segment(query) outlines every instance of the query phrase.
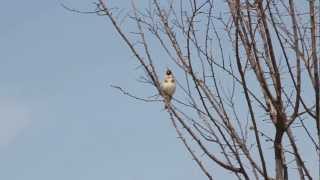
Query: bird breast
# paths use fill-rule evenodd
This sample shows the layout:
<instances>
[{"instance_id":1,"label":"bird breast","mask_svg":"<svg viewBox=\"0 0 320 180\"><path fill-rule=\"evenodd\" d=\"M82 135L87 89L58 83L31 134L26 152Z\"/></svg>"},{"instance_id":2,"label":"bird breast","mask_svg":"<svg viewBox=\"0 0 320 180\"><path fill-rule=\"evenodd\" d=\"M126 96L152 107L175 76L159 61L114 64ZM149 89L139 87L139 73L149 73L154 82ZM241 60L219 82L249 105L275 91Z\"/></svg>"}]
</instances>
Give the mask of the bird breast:
<instances>
[{"instance_id":1,"label":"bird breast","mask_svg":"<svg viewBox=\"0 0 320 180\"><path fill-rule=\"evenodd\" d=\"M164 92L168 95L173 95L174 91L175 93L176 85L174 79L170 79L172 78L168 79L165 79L162 85Z\"/></svg>"}]
</instances>

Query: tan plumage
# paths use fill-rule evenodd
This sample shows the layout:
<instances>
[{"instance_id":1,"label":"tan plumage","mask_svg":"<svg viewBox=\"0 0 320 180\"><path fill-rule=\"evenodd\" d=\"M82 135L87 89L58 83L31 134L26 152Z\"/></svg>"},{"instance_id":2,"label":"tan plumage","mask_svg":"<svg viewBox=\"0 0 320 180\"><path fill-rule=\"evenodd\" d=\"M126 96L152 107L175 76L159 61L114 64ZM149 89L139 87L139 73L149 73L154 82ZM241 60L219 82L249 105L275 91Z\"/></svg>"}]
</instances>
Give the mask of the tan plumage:
<instances>
[{"instance_id":1,"label":"tan plumage","mask_svg":"<svg viewBox=\"0 0 320 180\"><path fill-rule=\"evenodd\" d=\"M165 101L165 108L167 108L167 106L170 102L174 93L175 93L176 88L176 84L175 79L171 71L171 70L168 69L166 72L164 79L161 85L161 88L163 92L163 96Z\"/></svg>"}]
</instances>

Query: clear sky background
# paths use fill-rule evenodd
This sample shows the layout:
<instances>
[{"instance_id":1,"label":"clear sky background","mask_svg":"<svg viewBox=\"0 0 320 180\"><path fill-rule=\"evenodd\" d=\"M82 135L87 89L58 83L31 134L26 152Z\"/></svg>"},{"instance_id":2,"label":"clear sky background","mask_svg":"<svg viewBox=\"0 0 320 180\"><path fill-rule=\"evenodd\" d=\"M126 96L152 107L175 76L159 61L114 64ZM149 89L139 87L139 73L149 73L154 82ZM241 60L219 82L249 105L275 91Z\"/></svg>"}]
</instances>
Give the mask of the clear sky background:
<instances>
[{"instance_id":1,"label":"clear sky background","mask_svg":"<svg viewBox=\"0 0 320 180\"><path fill-rule=\"evenodd\" d=\"M106 17L79 14L68 12L60 6L60 1L69 6L83 10L93 10L92 0L40 0L18 1L8 0L1 1L0 10L0 180L7 180L183 180L206 179L189 155L177 136L166 113L163 109L163 104L157 103L143 103L122 95L109 85L118 85L139 95L154 95L155 90L136 81L142 73L132 54L111 25ZM130 5L129 0L114 0L118 6L126 8ZM214 178L219 179L221 173L211 168ZM144 4L147 0L139 0L138 6ZM308 153L308 147L301 150Z\"/></svg>"},{"instance_id":2,"label":"clear sky background","mask_svg":"<svg viewBox=\"0 0 320 180\"><path fill-rule=\"evenodd\" d=\"M161 104L146 104L126 97L110 87L111 84L119 85L139 94L153 94L136 80L142 73L136 69L138 65L125 45L119 38L106 18L93 15L81 15L68 12L59 6L59 1L51 0L9 1L1 1L0 12L0 133L0 179L7 180L116 180L136 180L205 179L177 137L165 111L161 111ZM89 0L70 0L65 3L76 8L89 10L94 7ZM119 2L124 6L128 5L127 1Z\"/></svg>"}]
</instances>

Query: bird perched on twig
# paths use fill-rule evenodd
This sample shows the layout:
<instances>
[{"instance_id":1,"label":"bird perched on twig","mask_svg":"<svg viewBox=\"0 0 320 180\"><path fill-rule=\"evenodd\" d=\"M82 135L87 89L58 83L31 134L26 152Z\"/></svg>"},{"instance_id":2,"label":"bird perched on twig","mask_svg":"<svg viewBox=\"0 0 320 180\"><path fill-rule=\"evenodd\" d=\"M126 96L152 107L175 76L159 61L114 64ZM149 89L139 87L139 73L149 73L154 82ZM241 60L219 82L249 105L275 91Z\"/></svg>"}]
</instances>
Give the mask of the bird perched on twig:
<instances>
[{"instance_id":1,"label":"bird perched on twig","mask_svg":"<svg viewBox=\"0 0 320 180\"><path fill-rule=\"evenodd\" d=\"M161 87L163 95L165 102L165 108L167 108L171 100L173 95L175 92L176 88L176 84L175 79L173 75L171 70L169 69L167 69L164 79L161 85Z\"/></svg>"}]
</instances>

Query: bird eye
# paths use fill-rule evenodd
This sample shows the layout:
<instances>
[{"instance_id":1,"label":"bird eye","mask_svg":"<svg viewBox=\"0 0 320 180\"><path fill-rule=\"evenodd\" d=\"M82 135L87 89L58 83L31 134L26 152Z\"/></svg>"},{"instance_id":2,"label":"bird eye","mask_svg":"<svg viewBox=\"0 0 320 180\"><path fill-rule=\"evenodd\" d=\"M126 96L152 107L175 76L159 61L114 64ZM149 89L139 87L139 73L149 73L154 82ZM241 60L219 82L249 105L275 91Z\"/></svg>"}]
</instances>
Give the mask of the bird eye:
<instances>
[{"instance_id":1,"label":"bird eye","mask_svg":"<svg viewBox=\"0 0 320 180\"><path fill-rule=\"evenodd\" d=\"M169 69L166 73L167 75L171 75L171 71Z\"/></svg>"}]
</instances>

